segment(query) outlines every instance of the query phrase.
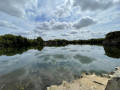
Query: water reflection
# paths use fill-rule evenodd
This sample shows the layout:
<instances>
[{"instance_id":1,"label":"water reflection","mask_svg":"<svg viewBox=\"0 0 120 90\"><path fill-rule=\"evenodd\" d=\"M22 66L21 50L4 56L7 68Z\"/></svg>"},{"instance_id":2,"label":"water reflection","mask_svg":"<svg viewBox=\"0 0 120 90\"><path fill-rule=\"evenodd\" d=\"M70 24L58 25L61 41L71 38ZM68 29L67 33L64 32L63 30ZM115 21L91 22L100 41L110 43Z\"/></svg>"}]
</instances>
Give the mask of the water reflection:
<instances>
[{"instance_id":1,"label":"water reflection","mask_svg":"<svg viewBox=\"0 0 120 90\"><path fill-rule=\"evenodd\" d=\"M0 48L0 56L4 55L9 56L13 56L17 54L22 54L27 51L33 49L38 49L36 50L40 51L45 47L43 46L36 46L32 47L34 46L30 46L28 47L12 47ZM104 48L105 54L109 57L116 58L120 58L120 47L117 47L113 46L115 47L111 46L103 46ZM71 49L73 50L69 50L70 49L66 47L62 47L61 50L67 50L70 52L76 52L79 50ZM59 58L64 59L65 58L63 54L62 56L60 55L57 56L57 55L54 56L58 58L61 57ZM83 52L85 52L85 50L80 50ZM88 49L86 52L90 52ZM54 47L50 47L53 49L54 49ZM91 49L94 50L94 48ZM48 57L49 59L49 56Z\"/></svg>"},{"instance_id":2,"label":"water reflection","mask_svg":"<svg viewBox=\"0 0 120 90\"><path fill-rule=\"evenodd\" d=\"M114 54L113 56L109 55L109 53L114 52L116 55L119 51L119 49L111 49L111 47L104 47L100 46L80 45L68 45L70 46L60 47L41 47L22 49L23 50L16 49L16 53L15 53L14 49L11 48L10 52L6 50L1 50L5 52L2 54L1 52L0 61L0 90L46 90L46 86L47 87L51 85L57 85L61 84L62 81L65 80L69 82L75 80L73 79L79 78L80 74L83 72L89 72L99 74L104 73L108 73L112 71L115 67L120 66L120 59L113 59L115 58ZM112 58L108 57L106 55L110 56L114 58ZM12 52L14 51L14 53L10 54L8 54ZM118 53L117 58L119 55ZM34 50L37 49L39 50Z\"/></svg>"},{"instance_id":3,"label":"water reflection","mask_svg":"<svg viewBox=\"0 0 120 90\"><path fill-rule=\"evenodd\" d=\"M115 58L120 58L120 47L114 47L116 46L112 47L108 46L104 46L105 54L110 57Z\"/></svg>"},{"instance_id":4,"label":"water reflection","mask_svg":"<svg viewBox=\"0 0 120 90\"><path fill-rule=\"evenodd\" d=\"M0 77L0 90L33 90L34 87L33 86L32 82L27 79L29 78L24 78L24 80L20 77L22 77L22 74L23 76L25 72L26 72L24 68L19 68L21 69L17 69L11 72Z\"/></svg>"},{"instance_id":5,"label":"water reflection","mask_svg":"<svg viewBox=\"0 0 120 90\"><path fill-rule=\"evenodd\" d=\"M0 56L4 55L8 56L12 56L17 54L21 54L31 49L38 49L36 50L41 51L43 48L43 46L34 46L36 47L32 46L26 47L28 46L24 47L4 47L6 48L2 47L0 49Z\"/></svg>"},{"instance_id":6,"label":"water reflection","mask_svg":"<svg viewBox=\"0 0 120 90\"><path fill-rule=\"evenodd\" d=\"M93 62L93 61L97 59L86 56L83 56L79 54L76 54L73 58L78 60L83 64L89 64Z\"/></svg>"},{"instance_id":7,"label":"water reflection","mask_svg":"<svg viewBox=\"0 0 120 90\"><path fill-rule=\"evenodd\" d=\"M80 71L75 70L74 65L76 65L78 69L79 68L79 64L78 66L77 64L73 62L73 66L70 62L66 63L61 63L58 65L54 65L50 63L38 63L31 66L30 67L22 68L15 70L7 74L2 75L0 78L0 85L4 85L3 90L24 90L22 89L29 90L46 90L46 87L53 85L57 85L61 84L63 80L65 80L69 82L74 80L75 79L79 78L80 74L81 73L77 73ZM102 72L107 73L104 71L99 71L99 73L104 73ZM89 72L84 70L81 72ZM92 72L97 72L95 71L89 71Z\"/></svg>"}]
</instances>

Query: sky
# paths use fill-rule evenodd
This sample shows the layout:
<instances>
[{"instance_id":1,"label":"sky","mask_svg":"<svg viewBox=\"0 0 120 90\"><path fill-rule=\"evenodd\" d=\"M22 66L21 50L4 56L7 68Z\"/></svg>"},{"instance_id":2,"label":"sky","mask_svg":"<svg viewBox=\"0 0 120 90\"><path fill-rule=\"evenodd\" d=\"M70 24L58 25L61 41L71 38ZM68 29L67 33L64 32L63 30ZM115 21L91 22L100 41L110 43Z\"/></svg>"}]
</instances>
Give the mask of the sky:
<instances>
[{"instance_id":1,"label":"sky","mask_svg":"<svg viewBox=\"0 0 120 90\"><path fill-rule=\"evenodd\" d=\"M45 40L56 39L61 39L74 40L83 39L100 38L104 38L107 33L113 31L120 31L120 0L0 0L0 35L9 34L20 35L29 38L36 38L40 36L41 37Z\"/></svg>"}]
</instances>

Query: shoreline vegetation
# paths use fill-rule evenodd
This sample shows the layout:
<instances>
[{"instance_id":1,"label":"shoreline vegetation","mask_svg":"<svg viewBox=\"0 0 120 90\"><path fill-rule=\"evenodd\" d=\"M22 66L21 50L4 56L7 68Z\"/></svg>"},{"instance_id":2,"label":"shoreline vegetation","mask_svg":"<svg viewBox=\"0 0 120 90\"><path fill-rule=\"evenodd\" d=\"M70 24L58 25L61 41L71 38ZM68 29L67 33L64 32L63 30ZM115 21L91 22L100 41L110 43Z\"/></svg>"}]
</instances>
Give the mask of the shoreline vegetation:
<instances>
[{"instance_id":1,"label":"shoreline vegetation","mask_svg":"<svg viewBox=\"0 0 120 90\"><path fill-rule=\"evenodd\" d=\"M0 36L0 46L3 47L13 47L28 46L39 46L37 45L44 46L65 46L70 44L74 44L72 45L76 44L85 45L85 44L94 45L100 45L111 46L111 45L115 46L119 46L120 44L120 31L114 31L116 32L111 32L107 34L105 38L92 39L84 40L72 40L58 39L45 41L40 37L35 38L37 39L28 39L19 35L20 36L11 35L13 34L8 34Z\"/></svg>"},{"instance_id":2,"label":"shoreline vegetation","mask_svg":"<svg viewBox=\"0 0 120 90\"><path fill-rule=\"evenodd\" d=\"M72 40L58 39L52 40L44 41L44 45L47 46L65 46L70 44L77 45L77 44L84 45L88 44L91 45L102 45L102 44L104 40L104 38L97 38L99 39L95 39L81 40Z\"/></svg>"},{"instance_id":3,"label":"shoreline vegetation","mask_svg":"<svg viewBox=\"0 0 120 90\"><path fill-rule=\"evenodd\" d=\"M16 36L11 34L8 34L0 36L0 46L5 47L13 47L26 46L30 46L43 45L43 41L44 42L42 38L41 37L37 37L37 39L28 39L19 35L20 36Z\"/></svg>"},{"instance_id":4,"label":"shoreline vegetation","mask_svg":"<svg viewBox=\"0 0 120 90\"><path fill-rule=\"evenodd\" d=\"M56 47L65 46L70 44L75 45L94 45L103 46L105 53L108 57L116 58L120 58L120 46L119 48L120 42L120 31L115 31L117 32L111 32L106 35L105 39L103 38L96 39L82 40L74 40L70 41L62 39L58 39L45 41L40 37L39 37L36 39L28 39L24 37L20 36L17 36L9 34L1 36L0 37L0 56L4 55L8 56L12 56L18 54L22 54L22 53L27 51L31 49L34 49L40 51L46 46L52 47Z\"/></svg>"},{"instance_id":5,"label":"shoreline vegetation","mask_svg":"<svg viewBox=\"0 0 120 90\"><path fill-rule=\"evenodd\" d=\"M98 45L102 45L102 44L104 40L104 38L93 39L83 40L72 40L58 39L51 40L45 41L40 37L38 37L35 39L28 39L19 35L20 36L16 36L11 34L8 34L0 36L0 46L5 47L13 47L28 46L37 46L35 45L39 46L37 45L44 46L65 46L69 44L78 44L85 45L83 44Z\"/></svg>"}]
</instances>

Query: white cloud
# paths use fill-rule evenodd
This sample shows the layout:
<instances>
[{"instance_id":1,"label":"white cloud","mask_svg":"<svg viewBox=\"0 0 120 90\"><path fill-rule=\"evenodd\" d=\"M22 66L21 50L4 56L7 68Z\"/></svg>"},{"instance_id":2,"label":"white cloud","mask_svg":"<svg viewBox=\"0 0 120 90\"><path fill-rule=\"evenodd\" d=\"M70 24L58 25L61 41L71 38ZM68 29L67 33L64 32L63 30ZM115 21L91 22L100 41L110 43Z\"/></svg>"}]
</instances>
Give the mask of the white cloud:
<instances>
[{"instance_id":1,"label":"white cloud","mask_svg":"<svg viewBox=\"0 0 120 90\"><path fill-rule=\"evenodd\" d=\"M73 31L69 32L69 34L77 34L79 32L75 30L71 30Z\"/></svg>"},{"instance_id":2,"label":"white cloud","mask_svg":"<svg viewBox=\"0 0 120 90\"><path fill-rule=\"evenodd\" d=\"M25 11L26 8L30 8L35 4L37 0L34 1L34 2L31 0L0 0L0 11L5 13L11 15L11 16L20 17L20 18L25 16L26 12Z\"/></svg>"},{"instance_id":3,"label":"white cloud","mask_svg":"<svg viewBox=\"0 0 120 90\"><path fill-rule=\"evenodd\" d=\"M102 32L99 31L97 32L91 32L91 36L94 38L104 38L106 33L108 32L106 32L100 31Z\"/></svg>"},{"instance_id":4,"label":"white cloud","mask_svg":"<svg viewBox=\"0 0 120 90\"><path fill-rule=\"evenodd\" d=\"M51 24L48 22L39 22L38 27L37 25L37 29L44 30L50 30L51 28Z\"/></svg>"},{"instance_id":5,"label":"white cloud","mask_svg":"<svg viewBox=\"0 0 120 90\"><path fill-rule=\"evenodd\" d=\"M82 19L77 21L73 24L70 22L61 22L55 21L53 18L51 21L47 22L46 21L44 22L39 22L37 25L37 29L42 30L70 30L75 28L76 29L80 29L84 27L87 27L93 25L97 23L98 22L93 19L89 17L84 17L86 18L82 18ZM76 31L72 31L71 34L76 34L77 32Z\"/></svg>"},{"instance_id":6,"label":"white cloud","mask_svg":"<svg viewBox=\"0 0 120 90\"><path fill-rule=\"evenodd\" d=\"M51 29L54 30L62 30L69 29L69 27L71 27L69 23L63 22L57 22L57 23L53 25Z\"/></svg>"},{"instance_id":7,"label":"white cloud","mask_svg":"<svg viewBox=\"0 0 120 90\"><path fill-rule=\"evenodd\" d=\"M119 25L120 19L119 5L120 0L0 0L0 28L2 28L1 32L0 33L7 34L7 33L18 34L29 37L36 37L40 36L46 39L47 39L52 36L56 36L51 38L77 38L81 37L77 34L82 34L84 38L88 37L88 35L84 36L84 34L88 34L89 35L92 30L95 32L102 31L118 30L120 29ZM18 30L13 30L13 29L17 29ZM3 28L6 27L8 28ZM96 30L97 27L97 31Z\"/></svg>"},{"instance_id":8,"label":"white cloud","mask_svg":"<svg viewBox=\"0 0 120 90\"><path fill-rule=\"evenodd\" d=\"M64 4L63 4L59 6L57 6L57 8L55 12L55 14L58 18L70 16L70 12L72 11L72 5L71 0L66 1Z\"/></svg>"},{"instance_id":9,"label":"white cloud","mask_svg":"<svg viewBox=\"0 0 120 90\"><path fill-rule=\"evenodd\" d=\"M105 10L112 7L113 6L119 3L119 1L117 2L118 1L114 2L114 0L107 0L109 1L103 0L74 0L74 4L73 5L74 7L79 6L80 7L82 11L91 10L89 11L101 10Z\"/></svg>"},{"instance_id":10,"label":"white cloud","mask_svg":"<svg viewBox=\"0 0 120 90\"><path fill-rule=\"evenodd\" d=\"M71 23L69 22L57 22L54 20L52 20L48 22L39 22L37 25L37 29L42 30L61 30L70 29L71 25Z\"/></svg>"},{"instance_id":11,"label":"white cloud","mask_svg":"<svg viewBox=\"0 0 120 90\"><path fill-rule=\"evenodd\" d=\"M9 28L13 29L17 29L17 28L13 23L6 21L0 21L0 26Z\"/></svg>"},{"instance_id":12,"label":"white cloud","mask_svg":"<svg viewBox=\"0 0 120 90\"><path fill-rule=\"evenodd\" d=\"M67 33L65 33L63 34L60 35L65 37L66 36L71 36Z\"/></svg>"},{"instance_id":13,"label":"white cloud","mask_svg":"<svg viewBox=\"0 0 120 90\"><path fill-rule=\"evenodd\" d=\"M83 30L79 32L83 34L86 33L90 33L92 31L88 30Z\"/></svg>"},{"instance_id":14,"label":"white cloud","mask_svg":"<svg viewBox=\"0 0 120 90\"><path fill-rule=\"evenodd\" d=\"M73 27L76 29L80 29L84 27L87 27L93 25L97 23L98 22L93 19L89 17L84 17L86 18L81 18L83 19L79 20L73 24Z\"/></svg>"}]
</instances>

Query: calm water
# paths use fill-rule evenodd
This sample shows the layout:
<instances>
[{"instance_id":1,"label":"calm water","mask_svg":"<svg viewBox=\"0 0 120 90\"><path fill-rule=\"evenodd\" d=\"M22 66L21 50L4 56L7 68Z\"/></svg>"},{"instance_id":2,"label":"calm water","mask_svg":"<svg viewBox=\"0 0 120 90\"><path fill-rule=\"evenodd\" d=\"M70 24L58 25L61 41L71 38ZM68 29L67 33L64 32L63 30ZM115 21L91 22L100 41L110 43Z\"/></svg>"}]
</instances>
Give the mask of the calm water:
<instances>
[{"instance_id":1,"label":"calm water","mask_svg":"<svg viewBox=\"0 0 120 90\"><path fill-rule=\"evenodd\" d=\"M38 49L31 49L29 50L25 48L23 49L12 49L0 50L0 90L46 90L46 87L56 84L59 85L63 80L72 81L77 78L79 78L80 74L83 72L89 72L98 74L105 73L109 73L114 70L115 67L119 67L120 65L120 48L112 47L93 46L87 45L67 45L69 46L61 47L46 47Z\"/></svg>"}]
</instances>

